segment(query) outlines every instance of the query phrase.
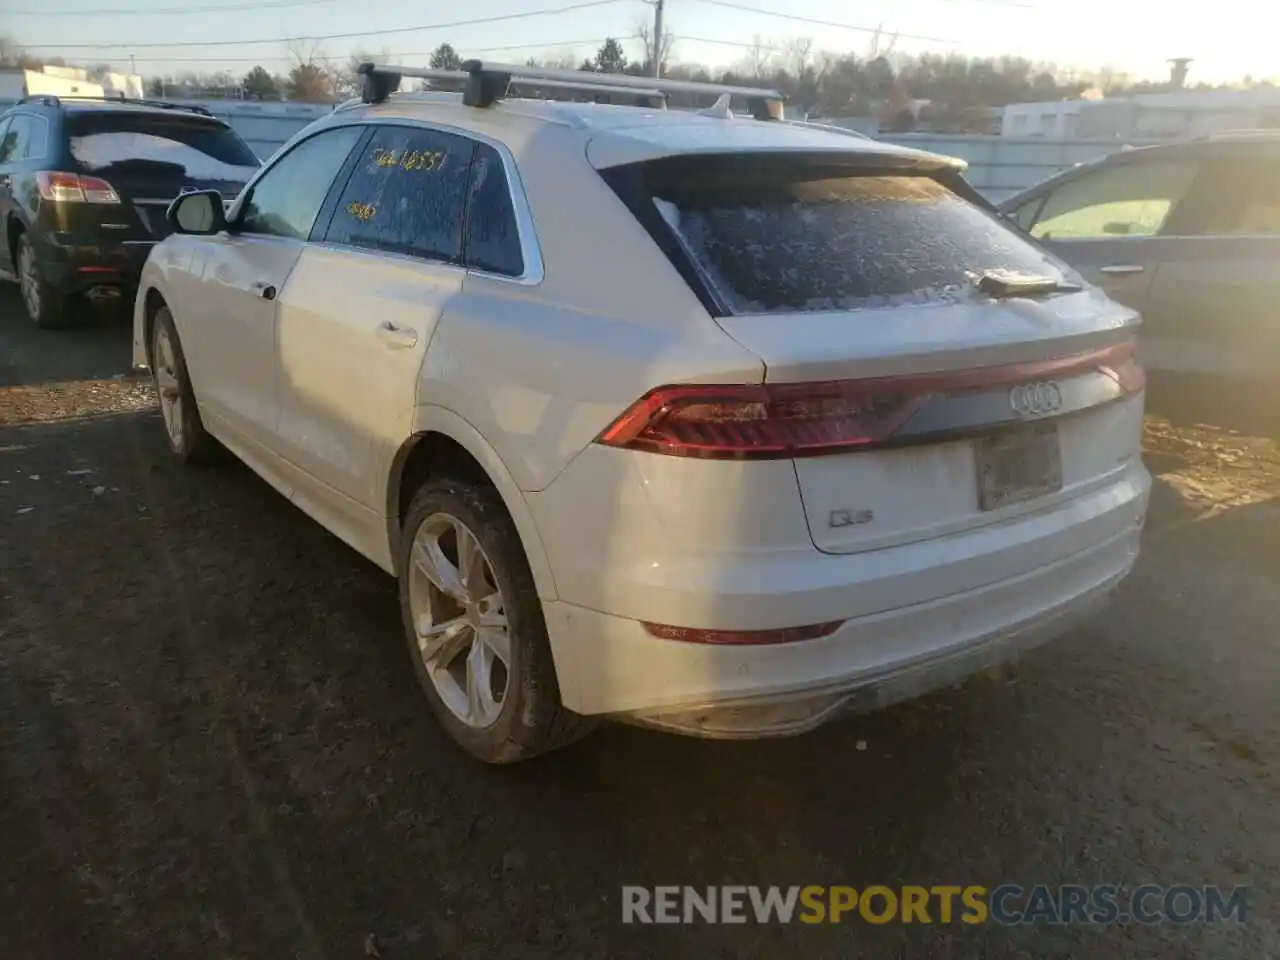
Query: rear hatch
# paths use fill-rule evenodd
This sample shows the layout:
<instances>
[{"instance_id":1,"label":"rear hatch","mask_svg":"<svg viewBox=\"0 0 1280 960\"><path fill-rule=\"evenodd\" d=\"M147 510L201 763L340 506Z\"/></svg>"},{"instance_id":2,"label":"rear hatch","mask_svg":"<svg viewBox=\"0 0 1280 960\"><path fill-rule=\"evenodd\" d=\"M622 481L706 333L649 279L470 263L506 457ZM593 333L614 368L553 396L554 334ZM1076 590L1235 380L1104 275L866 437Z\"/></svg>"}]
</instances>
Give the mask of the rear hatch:
<instances>
[{"instance_id":1,"label":"rear hatch","mask_svg":"<svg viewBox=\"0 0 1280 960\"><path fill-rule=\"evenodd\" d=\"M704 391L651 421L650 450L665 442L692 443L693 455L739 459L792 457L811 535L820 551L847 553L940 536L1038 511L1114 481L1138 456L1141 402L1123 402L1142 390L1141 371L1131 357L1138 316L1083 283L1069 267L1007 228L950 167L860 150L845 158L804 154L676 156L601 171L667 252L724 330L766 363L762 386L711 397Z\"/></svg>"},{"instance_id":2,"label":"rear hatch","mask_svg":"<svg viewBox=\"0 0 1280 960\"><path fill-rule=\"evenodd\" d=\"M248 145L225 124L213 118L182 112L95 109L69 113L67 120L70 153L78 172L109 182L127 212L127 225L113 219L116 240L160 240L170 232L165 216L169 204L182 192L199 189L218 189L229 202L258 170L259 162ZM112 215L113 211L90 206L81 211L85 216Z\"/></svg>"}]
</instances>

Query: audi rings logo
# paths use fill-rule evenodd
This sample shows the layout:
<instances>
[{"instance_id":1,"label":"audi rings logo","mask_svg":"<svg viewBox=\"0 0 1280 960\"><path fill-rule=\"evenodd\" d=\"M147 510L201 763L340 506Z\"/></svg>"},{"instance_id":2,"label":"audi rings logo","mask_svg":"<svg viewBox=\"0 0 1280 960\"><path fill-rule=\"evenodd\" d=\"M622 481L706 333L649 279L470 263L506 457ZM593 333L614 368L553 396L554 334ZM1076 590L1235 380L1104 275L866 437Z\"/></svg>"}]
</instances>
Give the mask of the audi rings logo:
<instances>
[{"instance_id":1,"label":"audi rings logo","mask_svg":"<svg viewBox=\"0 0 1280 960\"><path fill-rule=\"evenodd\" d=\"M1016 385L1011 388L1009 394L1010 405L1015 412L1024 417L1046 415L1057 411L1062 407L1063 399L1061 390L1058 384L1052 381Z\"/></svg>"}]
</instances>

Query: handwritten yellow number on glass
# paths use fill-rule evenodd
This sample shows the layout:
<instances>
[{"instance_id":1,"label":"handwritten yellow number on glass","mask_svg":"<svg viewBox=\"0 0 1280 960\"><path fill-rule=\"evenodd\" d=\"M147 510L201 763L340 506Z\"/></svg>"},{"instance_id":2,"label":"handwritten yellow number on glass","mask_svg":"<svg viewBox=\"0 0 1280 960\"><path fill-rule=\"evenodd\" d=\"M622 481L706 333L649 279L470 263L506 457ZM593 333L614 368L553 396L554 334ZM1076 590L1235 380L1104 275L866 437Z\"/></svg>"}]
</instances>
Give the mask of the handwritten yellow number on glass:
<instances>
[{"instance_id":1,"label":"handwritten yellow number on glass","mask_svg":"<svg viewBox=\"0 0 1280 960\"><path fill-rule=\"evenodd\" d=\"M379 147L374 149L372 155L375 165L380 168L396 167L407 172L438 172L443 169L447 157L443 151L426 151L408 150L401 153Z\"/></svg>"}]
</instances>

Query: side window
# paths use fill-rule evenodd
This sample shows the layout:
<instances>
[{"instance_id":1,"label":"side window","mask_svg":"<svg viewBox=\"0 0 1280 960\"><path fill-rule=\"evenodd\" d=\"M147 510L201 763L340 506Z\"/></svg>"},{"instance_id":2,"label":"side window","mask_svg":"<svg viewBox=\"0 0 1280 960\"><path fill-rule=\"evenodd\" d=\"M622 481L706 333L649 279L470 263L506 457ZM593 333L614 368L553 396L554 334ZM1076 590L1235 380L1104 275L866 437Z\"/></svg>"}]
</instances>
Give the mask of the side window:
<instances>
[{"instance_id":1,"label":"side window","mask_svg":"<svg viewBox=\"0 0 1280 960\"><path fill-rule=\"evenodd\" d=\"M1188 215L1184 218L1183 231L1189 235L1230 236L1280 234L1280 162L1258 158L1239 158L1212 162L1198 182Z\"/></svg>"},{"instance_id":2,"label":"side window","mask_svg":"<svg viewBox=\"0 0 1280 960\"><path fill-rule=\"evenodd\" d=\"M240 231L304 240L308 238L324 200L344 162L365 130L360 126L348 126L325 131L299 144L272 166L254 185L240 216L238 227Z\"/></svg>"},{"instance_id":3,"label":"side window","mask_svg":"<svg viewBox=\"0 0 1280 960\"><path fill-rule=\"evenodd\" d=\"M395 252L453 263L461 263L464 218L474 142L467 138L424 128L389 126L377 128L341 194L325 238L329 242Z\"/></svg>"},{"instance_id":4,"label":"side window","mask_svg":"<svg viewBox=\"0 0 1280 960\"><path fill-rule=\"evenodd\" d=\"M504 165L497 150L486 144L478 144L471 169L471 193L468 205L464 255L467 266L507 276L518 277L525 271L515 213Z\"/></svg>"},{"instance_id":5,"label":"side window","mask_svg":"<svg viewBox=\"0 0 1280 960\"><path fill-rule=\"evenodd\" d=\"M1032 236L1048 239L1075 239L1153 236L1158 233L1172 210L1184 196L1198 169L1198 163L1189 159L1120 164L1083 175L1060 186L1049 195L1031 230Z\"/></svg>"},{"instance_id":6,"label":"side window","mask_svg":"<svg viewBox=\"0 0 1280 960\"><path fill-rule=\"evenodd\" d=\"M0 163L13 162L24 158L30 142L33 125L33 118L25 114L16 114L11 119L10 125L4 136L3 142L0 146Z\"/></svg>"},{"instance_id":7,"label":"side window","mask_svg":"<svg viewBox=\"0 0 1280 960\"><path fill-rule=\"evenodd\" d=\"M0 121L0 163L7 162L12 153L12 145L15 141L17 136L11 137L10 132L12 128L12 118L7 117Z\"/></svg>"}]
</instances>

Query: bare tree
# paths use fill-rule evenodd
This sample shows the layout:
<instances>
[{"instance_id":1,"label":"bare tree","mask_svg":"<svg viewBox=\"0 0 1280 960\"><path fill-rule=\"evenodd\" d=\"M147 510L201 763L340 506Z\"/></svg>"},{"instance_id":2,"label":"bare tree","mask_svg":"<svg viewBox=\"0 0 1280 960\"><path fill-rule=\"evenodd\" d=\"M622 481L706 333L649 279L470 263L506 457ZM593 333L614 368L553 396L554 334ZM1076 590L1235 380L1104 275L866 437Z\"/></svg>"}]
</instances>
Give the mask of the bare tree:
<instances>
[{"instance_id":1,"label":"bare tree","mask_svg":"<svg viewBox=\"0 0 1280 960\"><path fill-rule=\"evenodd\" d=\"M657 60L660 66L660 73L664 73L674 45L674 36L671 31L664 29L660 42L655 50L652 21L644 16L636 19L634 27L635 35L640 39L644 53L644 65L648 67Z\"/></svg>"},{"instance_id":2,"label":"bare tree","mask_svg":"<svg viewBox=\"0 0 1280 960\"><path fill-rule=\"evenodd\" d=\"M317 43L306 43L299 41L288 43L288 54L294 65L289 71L282 86L289 99L301 102L311 102L315 103L330 102L334 99L334 85L335 71Z\"/></svg>"},{"instance_id":3,"label":"bare tree","mask_svg":"<svg viewBox=\"0 0 1280 960\"><path fill-rule=\"evenodd\" d=\"M9 36L0 35L0 67L19 67L25 58L25 54L22 48Z\"/></svg>"},{"instance_id":4,"label":"bare tree","mask_svg":"<svg viewBox=\"0 0 1280 960\"><path fill-rule=\"evenodd\" d=\"M743 69L751 78L759 78L766 74L773 55L773 48L766 44L759 34L753 36L752 42L743 58Z\"/></svg>"},{"instance_id":5,"label":"bare tree","mask_svg":"<svg viewBox=\"0 0 1280 960\"><path fill-rule=\"evenodd\" d=\"M542 67L548 69L571 71L578 68L579 62L572 51L561 51L557 53L549 54L539 57L529 57L525 64L532 67Z\"/></svg>"},{"instance_id":6,"label":"bare tree","mask_svg":"<svg viewBox=\"0 0 1280 960\"><path fill-rule=\"evenodd\" d=\"M798 77L802 75L812 66L812 54L813 42L812 38L794 38L783 42L779 59L781 68Z\"/></svg>"},{"instance_id":7,"label":"bare tree","mask_svg":"<svg viewBox=\"0 0 1280 960\"><path fill-rule=\"evenodd\" d=\"M358 95L361 87L360 65L370 62L379 62L386 63L390 58L390 51L384 47L381 52L377 53L357 48L340 64L336 64L327 57L322 57L321 62L325 67L335 98L342 99Z\"/></svg>"}]
</instances>

